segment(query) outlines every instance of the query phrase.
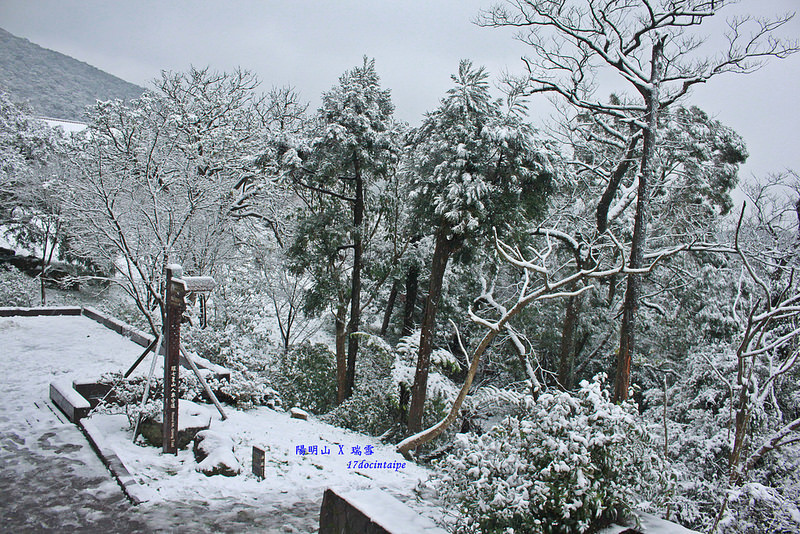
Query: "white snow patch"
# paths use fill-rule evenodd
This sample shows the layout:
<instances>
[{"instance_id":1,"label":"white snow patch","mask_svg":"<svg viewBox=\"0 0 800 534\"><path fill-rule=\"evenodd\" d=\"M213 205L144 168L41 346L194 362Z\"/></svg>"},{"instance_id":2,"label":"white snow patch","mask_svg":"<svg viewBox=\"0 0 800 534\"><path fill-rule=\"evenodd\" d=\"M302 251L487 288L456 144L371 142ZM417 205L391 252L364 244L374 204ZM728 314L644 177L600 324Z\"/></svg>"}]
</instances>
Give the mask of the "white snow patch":
<instances>
[{"instance_id":1,"label":"white snow patch","mask_svg":"<svg viewBox=\"0 0 800 534\"><path fill-rule=\"evenodd\" d=\"M125 415L95 414L90 418L105 436L107 445L112 448L136 480L151 489L155 501L185 501L228 498L257 500L281 507L307 502L319 502L327 487L350 489L380 488L403 500L409 499L418 483L429 478L427 470L408 461L394 451L394 447L380 443L377 439L326 424L311 417L306 421L291 418L289 414L262 407L246 411L228 409L228 419L222 421L217 413L211 413L213 432L230 439L234 446L233 458L243 469L240 475L233 477L207 477L199 472L191 450L182 450L176 455L165 455L157 448L133 444ZM265 450L265 477L262 481L252 473L252 445ZM409 501L408 505L432 519L441 515L433 503ZM360 461L392 464L391 468L357 468ZM306 448L317 446L317 454L297 454L300 446ZM375 454L368 456L364 453L368 445ZM359 448L361 455L353 453L354 446Z\"/></svg>"},{"instance_id":2,"label":"white snow patch","mask_svg":"<svg viewBox=\"0 0 800 534\"><path fill-rule=\"evenodd\" d=\"M645 534L699 534L697 531L691 530L680 525L643 512L636 512L641 525L635 528ZM632 527L630 526L624 526L614 525L598 532L598 534L618 534Z\"/></svg>"}]
</instances>

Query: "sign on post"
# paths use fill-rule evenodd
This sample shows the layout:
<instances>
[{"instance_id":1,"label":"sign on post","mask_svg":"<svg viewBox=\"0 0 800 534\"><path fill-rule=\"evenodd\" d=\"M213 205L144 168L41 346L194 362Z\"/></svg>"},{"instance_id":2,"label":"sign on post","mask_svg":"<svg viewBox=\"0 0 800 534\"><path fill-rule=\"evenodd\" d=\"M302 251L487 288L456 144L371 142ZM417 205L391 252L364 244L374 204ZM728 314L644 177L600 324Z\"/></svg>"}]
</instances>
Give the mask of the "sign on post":
<instances>
[{"instance_id":1,"label":"sign on post","mask_svg":"<svg viewBox=\"0 0 800 534\"><path fill-rule=\"evenodd\" d=\"M216 285L214 279L209 276L182 277L183 272L180 265L171 264L166 267L166 321L164 327L164 335L166 339L166 352L164 360L164 404L162 434L164 453L177 454L179 398L178 390L179 382L179 369L181 352L180 341L180 327L182 316L186 306L185 297L188 292L202 293L212 291ZM189 356L185 356L198 379L219 410L223 419L227 418L213 392L209 387Z\"/></svg>"},{"instance_id":2,"label":"sign on post","mask_svg":"<svg viewBox=\"0 0 800 534\"><path fill-rule=\"evenodd\" d=\"M167 345L164 366L164 409L162 433L163 443L162 449L164 453L177 454L178 418L179 397L178 393L180 353L180 328L181 318L185 308L185 302L184 298L186 293L185 283L178 277L182 274L177 266L169 266L167 270L166 297L167 309L165 330Z\"/></svg>"}]
</instances>

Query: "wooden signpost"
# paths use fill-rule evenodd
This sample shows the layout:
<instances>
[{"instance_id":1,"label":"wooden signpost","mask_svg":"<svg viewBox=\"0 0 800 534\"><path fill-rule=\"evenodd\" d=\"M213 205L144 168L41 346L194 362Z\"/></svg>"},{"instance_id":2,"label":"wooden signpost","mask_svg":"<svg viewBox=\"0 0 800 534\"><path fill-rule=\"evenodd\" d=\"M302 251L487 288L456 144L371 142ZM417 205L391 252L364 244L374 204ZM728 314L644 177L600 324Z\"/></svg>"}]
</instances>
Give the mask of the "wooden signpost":
<instances>
[{"instance_id":1,"label":"wooden signpost","mask_svg":"<svg viewBox=\"0 0 800 534\"><path fill-rule=\"evenodd\" d=\"M216 285L214 279L209 276L182 277L182 266L175 264L166 266L166 285L165 290L166 316L161 335L154 340L126 373L126 379L146 356L148 352L153 351L154 355L140 407L140 412L144 410L149 395L151 380L154 373L157 359L160 354L164 354L164 391L162 437L162 449L164 453L177 454L179 399L179 369L181 362L181 355L203 387L205 392L214 404L223 420L228 419L216 396L195 364L191 355L180 347L180 326L186 306L185 296L189 293L203 293L212 291ZM141 412L134 428L133 443L138 439L141 420Z\"/></svg>"},{"instance_id":2,"label":"wooden signpost","mask_svg":"<svg viewBox=\"0 0 800 534\"><path fill-rule=\"evenodd\" d=\"M182 315L185 309L185 301L186 287L184 281L179 278L182 274L180 267L172 265L167 267L166 297L167 305L165 332L167 342L164 366L164 411L162 432L164 453L177 454L178 414L179 397L178 393L180 354L180 325Z\"/></svg>"},{"instance_id":3,"label":"wooden signpost","mask_svg":"<svg viewBox=\"0 0 800 534\"><path fill-rule=\"evenodd\" d=\"M202 293L212 291L216 284L212 277L183 277L181 266L172 264L166 267L166 321L164 327L164 335L166 339L166 352L164 358L164 407L162 432L163 444L162 449L164 453L177 454L179 395L178 391L180 359L182 353L224 419L226 416L215 396L196 367L190 356L180 349L180 327L182 316L186 307L185 298L187 293L192 292Z\"/></svg>"}]
</instances>

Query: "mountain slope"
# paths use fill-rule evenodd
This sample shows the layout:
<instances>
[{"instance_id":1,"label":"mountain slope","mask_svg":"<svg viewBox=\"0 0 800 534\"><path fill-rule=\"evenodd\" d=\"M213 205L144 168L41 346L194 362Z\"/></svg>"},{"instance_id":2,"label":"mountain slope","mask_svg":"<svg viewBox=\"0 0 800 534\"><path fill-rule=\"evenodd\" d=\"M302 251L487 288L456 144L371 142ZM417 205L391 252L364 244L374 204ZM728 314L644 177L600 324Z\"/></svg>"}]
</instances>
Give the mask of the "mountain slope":
<instances>
[{"instance_id":1,"label":"mountain slope","mask_svg":"<svg viewBox=\"0 0 800 534\"><path fill-rule=\"evenodd\" d=\"M85 107L94 104L96 100L122 99L127 100L139 97L145 89L68 56L39 46L23 38L17 37L0 28L0 90L9 93L14 101L27 103L37 115L68 120L83 120Z\"/></svg>"}]
</instances>

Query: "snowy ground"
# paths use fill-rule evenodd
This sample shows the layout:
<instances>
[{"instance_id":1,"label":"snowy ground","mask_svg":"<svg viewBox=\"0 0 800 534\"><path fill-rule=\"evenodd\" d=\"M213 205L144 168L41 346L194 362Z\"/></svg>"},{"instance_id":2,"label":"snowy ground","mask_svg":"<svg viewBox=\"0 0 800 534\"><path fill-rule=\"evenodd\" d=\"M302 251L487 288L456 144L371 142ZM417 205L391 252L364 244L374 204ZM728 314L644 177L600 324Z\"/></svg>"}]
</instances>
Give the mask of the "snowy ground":
<instances>
[{"instance_id":1,"label":"snowy ground","mask_svg":"<svg viewBox=\"0 0 800 534\"><path fill-rule=\"evenodd\" d=\"M147 487L151 507L163 502L235 502L261 509L267 513L289 510L297 511L312 503L311 514L297 513L293 516L273 517L274 523L262 525L290 532L311 532L317 528L319 508L324 489L331 486L343 489L381 488L403 501L409 501L419 480L427 478L427 472L396 454L391 446L383 445L373 438L334 427L314 420L293 419L286 413L264 408L247 411L226 410L229 419L223 421L211 405L208 412L213 412L211 430L233 438L236 457L244 472L236 477L213 476L209 478L199 472L191 450L179 451L177 456L163 455L158 448L136 445L131 442L127 419L124 415L94 415L91 420L101 431L136 480ZM250 472L253 444L266 450L266 476L262 481ZM429 505L411 500L407 504L435 519L439 511ZM307 451L315 445L317 453L303 454L297 449L303 447ZM376 468L377 463L394 466L390 468ZM360 468L355 466L362 461L370 465ZM353 454L353 447L357 447L361 455Z\"/></svg>"},{"instance_id":2,"label":"snowy ground","mask_svg":"<svg viewBox=\"0 0 800 534\"><path fill-rule=\"evenodd\" d=\"M48 390L50 381L95 378L106 372L124 370L141 354L142 348L86 317L0 317L0 489L0 532L315 532L324 488L332 486L344 489L381 488L427 517L440 520L441 512L431 501L415 499L414 487L428 476L425 470L411 463L396 469L376 468L375 463L398 465L404 461L392 448L367 437L316 421L292 419L288 413L261 408L244 412L227 408L228 419L223 421L211 406L207 407L212 419L211 429L231 438L243 473L230 478L200 474L190 449L173 456L160 454L160 449L133 444L125 415L93 415L91 419L143 489L149 501L137 507L131 505L76 426L70 423L49 403ZM267 450L265 480L258 479L250 471L253 444ZM646 533L691 532L646 515L642 521ZM613 527L603 534L619 532L625 528ZM307 452L316 445L316 453ZM370 465L357 467L363 461Z\"/></svg>"},{"instance_id":3,"label":"snowy ground","mask_svg":"<svg viewBox=\"0 0 800 534\"><path fill-rule=\"evenodd\" d=\"M0 317L0 404L0 487L4 488L0 508L0 530L18 532L68 531L99 532L313 532L317 527L324 487L361 488L380 487L407 502L418 480L426 477L425 471L409 463L402 469L348 468L347 462L403 462L391 449L370 438L312 420L302 421L265 408L243 412L228 409L229 419L222 422L215 411L211 428L232 437L244 473L236 477L206 477L196 471L191 451L181 451L177 457L161 455L158 449L131 444L125 416L93 416L93 421L105 432L107 439L128 468L151 492L151 501L137 507L129 504L80 431L52 409L47 395L50 381L96 377L105 372L123 370L141 353L141 347L84 317ZM261 481L250 473L251 445L262 445L268 451L266 479ZM424 503L407 503L433 518L440 512ZM330 450L330 454L297 454L299 446ZM367 445L373 446L373 455L363 455ZM361 447L362 456L352 453L355 446Z\"/></svg>"},{"instance_id":4,"label":"snowy ground","mask_svg":"<svg viewBox=\"0 0 800 534\"><path fill-rule=\"evenodd\" d=\"M47 391L50 382L80 379L95 379L108 372L126 370L140 356L144 349L137 344L85 316L50 316L20 317L0 317L0 338L4 352L20 365L17 373L24 373L27 368L32 374L24 378L37 388ZM150 361L149 356L147 361L137 369L137 373L147 373Z\"/></svg>"},{"instance_id":5,"label":"snowy ground","mask_svg":"<svg viewBox=\"0 0 800 534\"><path fill-rule=\"evenodd\" d=\"M79 430L53 409L48 398L49 381L64 378L86 365L88 373L100 369L104 350L99 353L78 347L76 341L91 340L93 335L105 335L105 329L85 318L13 318L0 318L0 407L0 484L3 496L0 500L0 530L8 532L43 532L61 529L76 531L94 528L111 532L148 532L147 525L132 508ZM57 327L60 319L71 319Z\"/></svg>"}]
</instances>

